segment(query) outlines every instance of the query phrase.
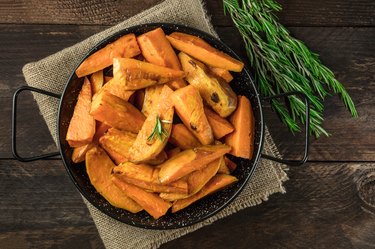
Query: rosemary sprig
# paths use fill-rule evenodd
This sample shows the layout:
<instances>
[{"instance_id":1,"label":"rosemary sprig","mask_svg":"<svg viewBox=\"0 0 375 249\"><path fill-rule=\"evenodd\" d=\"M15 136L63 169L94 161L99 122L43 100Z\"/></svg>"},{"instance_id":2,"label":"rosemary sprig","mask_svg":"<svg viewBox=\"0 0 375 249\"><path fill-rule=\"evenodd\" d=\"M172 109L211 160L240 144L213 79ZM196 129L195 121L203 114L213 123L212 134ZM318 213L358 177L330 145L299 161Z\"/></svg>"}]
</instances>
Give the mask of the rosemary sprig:
<instances>
[{"instance_id":1,"label":"rosemary sprig","mask_svg":"<svg viewBox=\"0 0 375 249\"><path fill-rule=\"evenodd\" d=\"M163 139L168 137L168 132L163 128L162 123L171 123L171 121L165 120L160 120L159 115L156 115L156 123L154 128L152 132L148 138L147 137L147 141L152 141L156 134L156 136L161 140L159 141L163 141Z\"/></svg>"},{"instance_id":2,"label":"rosemary sprig","mask_svg":"<svg viewBox=\"0 0 375 249\"><path fill-rule=\"evenodd\" d=\"M311 102L311 112L310 131L317 137L323 134L329 136L322 126L324 109L323 102L324 98L329 94L329 90L333 90L333 92L340 95L345 105L354 118L358 116L355 106L348 93L340 82L335 79L333 72L321 63L317 54L313 53L300 41L292 37L287 29L279 23L277 18L274 12L281 11L281 5L273 0L223 0L224 8L224 12L230 15L235 25L238 29L244 41L247 54L250 62L255 71L255 75L260 93L264 96L269 96L291 91L300 91L305 93ZM301 131L298 122L305 123L305 103L298 96L290 96L288 99L288 108L278 100L272 100L271 104L273 109L277 112L284 124L286 124L292 132Z\"/></svg>"}]
</instances>

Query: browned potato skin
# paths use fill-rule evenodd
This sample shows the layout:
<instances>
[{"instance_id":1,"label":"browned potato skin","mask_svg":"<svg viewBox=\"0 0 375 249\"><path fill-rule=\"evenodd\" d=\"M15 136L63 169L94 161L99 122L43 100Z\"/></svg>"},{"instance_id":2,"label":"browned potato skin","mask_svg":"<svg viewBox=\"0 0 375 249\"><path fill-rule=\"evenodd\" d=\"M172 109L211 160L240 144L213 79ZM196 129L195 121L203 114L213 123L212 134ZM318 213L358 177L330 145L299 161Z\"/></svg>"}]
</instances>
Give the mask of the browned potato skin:
<instances>
[{"instance_id":1,"label":"browned potato skin","mask_svg":"<svg viewBox=\"0 0 375 249\"><path fill-rule=\"evenodd\" d=\"M237 106L237 97L229 85L222 79L209 74L209 71L206 66L202 63L192 58L186 54L181 52L178 56L180 60L184 71L187 73L186 80L198 90L201 96L210 107L223 118L228 117L232 113L233 113Z\"/></svg>"},{"instance_id":2,"label":"browned potato skin","mask_svg":"<svg viewBox=\"0 0 375 249\"><path fill-rule=\"evenodd\" d=\"M177 113L185 125L192 133L203 145L207 145L213 143L214 138L213 133L206 116L204 112L203 103L199 93L195 87L191 85L184 87L177 90L172 94L172 99Z\"/></svg>"},{"instance_id":3,"label":"browned potato skin","mask_svg":"<svg viewBox=\"0 0 375 249\"><path fill-rule=\"evenodd\" d=\"M158 104L154 108L151 113L147 118L137 136L137 137L129 151L131 156L129 157L130 161L137 163L144 162L154 158L163 150L169 138L171 131L172 127L172 123L168 123L162 122L162 126L165 131L167 136L160 140L156 134L151 141L147 140L152 133L156 125L156 119L157 115L161 120L169 121L172 122L174 113L174 109L171 101L170 100L170 95L174 92L165 84L160 95Z\"/></svg>"},{"instance_id":4,"label":"browned potato skin","mask_svg":"<svg viewBox=\"0 0 375 249\"><path fill-rule=\"evenodd\" d=\"M160 165L159 180L162 184L167 184L177 180L189 174L194 171L199 170L203 168L209 163L219 158L230 151L231 147L224 145L207 145L196 148L183 151L166 161Z\"/></svg>"},{"instance_id":5,"label":"browned potato skin","mask_svg":"<svg viewBox=\"0 0 375 249\"><path fill-rule=\"evenodd\" d=\"M131 212L136 213L142 210L143 208L126 195L118 188L112 183L111 176L112 171L115 166L111 160L104 151L104 150L97 146L96 145L86 153L86 170L89 177L91 183L100 194L112 205L116 207L122 208Z\"/></svg>"},{"instance_id":6,"label":"browned potato skin","mask_svg":"<svg viewBox=\"0 0 375 249\"><path fill-rule=\"evenodd\" d=\"M230 175L224 174L217 174L197 193L187 198L178 200L173 204L172 209L172 213L178 212L179 211L185 208L200 199L206 196L222 189L238 181L239 180L235 177Z\"/></svg>"}]
</instances>

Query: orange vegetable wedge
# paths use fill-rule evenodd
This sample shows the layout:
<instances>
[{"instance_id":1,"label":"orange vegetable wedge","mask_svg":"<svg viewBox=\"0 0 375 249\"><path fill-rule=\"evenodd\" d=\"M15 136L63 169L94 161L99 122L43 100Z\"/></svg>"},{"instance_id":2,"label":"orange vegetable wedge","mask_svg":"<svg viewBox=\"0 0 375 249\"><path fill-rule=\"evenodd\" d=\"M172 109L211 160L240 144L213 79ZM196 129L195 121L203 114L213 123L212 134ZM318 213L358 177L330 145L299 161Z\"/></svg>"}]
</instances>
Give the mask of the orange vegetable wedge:
<instances>
[{"instance_id":1,"label":"orange vegetable wedge","mask_svg":"<svg viewBox=\"0 0 375 249\"><path fill-rule=\"evenodd\" d=\"M96 72L91 75L90 79L92 90L92 94L95 95L102 87L104 83L104 81L103 70L101 70Z\"/></svg>"},{"instance_id":2,"label":"orange vegetable wedge","mask_svg":"<svg viewBox=\"0 0 375 249\"><path fill-rule=\"evenodd\" d=\"M112 179L113 183L122 190L125 194L131 198L146 210L150 215L156 219L166 214L166 213L171 206L171 203L165 201L156 194L147 192L141 188L123 181L115 175Z\"/></svg>"},{"instance_id":3,"label":"orange vegetable wedge","mask_svg":"<svg viewBox=\"0 0 375 249\"><path fill-rule=\"evenodd\" d=\"M112 79L105 84L101 89L99 92L100 93L104 91L105 91L122 99L126 101L128 101L130 98L134 93L134 91L130 90L126 90L123 84L112 78ZM96 96L95 94L94 99Z\"/></svg>"},{"instance_id":4,"label":"orange vegetable wedge","mask_svg":"<svg viewBox=\"0 0 375 249\"><path fill-rule=\"evenodd\" d=\"M177 70L181 70L181 65L172 47L166 37L164 31L160 28L158 28L143 34L137 37L138 43L144 57L147 61L153 64L170 68ZM178 79L167 83L169 87L175 90L182 87L186 86L186 82L182 79Z\"/></svg>"},{"instance_id":5,"label":"orange vegetable wedge","mask_svg":"<svg viewBox=\"0 0 375 249\"><path fill-rule=\"evenodd\" d=\"M181 52L178 56L179 56L183 69L187 73L186 80L198 90L201 96L210 107L217 113L222 117L226 117L233 113L237 106L237 96L228 84L222 79L214 76L210 74L208 68L202 63L194 59L186 54Z\"/></svg>"},{"instance_id":6,"label":"orange vegetable wedge","mask_svg":"<svg viewBox=\"0 0 375 249\"><path fill-rule=\"evenodd\" d=\"M99 147L95 146L86 153L86 170L92 185L93 185L98 192L113 206L125 209L133 213L136 213L142 210L142 207L135 202L114 185L111 179L112 178L111 173L115 166L113 163L103 150Z\"/></svg>"},{"instance_id":7,"label":"orange vegetable wedge","mask_svg":"<svg viewBox=\"0 0 375 249\"><path fill-rule=\"evenodd\" d=\"M185 208L191 204L204 197L217 191L229 186L230 185L238 181L239 180L235 177L230 175L224 174L217 174L197 193L196 194L184 199L178 200L173 204L172 209L172 213L178 212L179 211Z\"/></svg>"},{"instance_id":8,"label":"orange vegetable wedge","mask_svg":"<svg viewBox=\"0 0 375 249\"><path fill-rule=\"evenodd\" d=\"M151 113L154 108L155 110L155 105L157 105L160 99L159 100L163 87L163 85L155 85L157 86L146 87L148 88L144 89L144 97L142 109L142 113L147 117Z\"/></svg>"},{"instance_id":9,"label":"orange vegetable wedge","mask_svg":"<svg viewBox=\"0 0 375 249\"><path fill-rule=\"evenodd\" d=\"M189 130L184 124L173 124L170 139L169 137L169 142L174 145L184 150L193 148L198 147L202 145L197 139Z\"/></svg>"},{"instance_id":10,"label":"orange vegetable wedge","mask_svg":"<svg viewBox=\"0 0 375 249\"><path fill-rule=\"evenodd\" d=\"M146 62L139 61L134 59L122 58L113 58L113 72L114 78L123 84L126 90L135 90L148 87L154 85L159 84L163 84L172 80L180 79L186 76L184 72L180 70L176 70L165 67L159 66Z\"/></svg>"},{"instance_id":11,"label":"orange vegetable wedge","mask_svg":"<svg viewBox=\"0 0 375 249\"><path fill-rule=\"evenodd\" d=\"M190 196L188 194L178 193L160 193L159 196L163 199L167 201L173 202L181 199L184 199Z\"/></svg>"},{"instance_id":12,"label":"orange vegetable wedge","mask_svg":"<svg viewBox=\"0 0 375 249\"><path fill-rule=\"evenodd\" d=\"M171 149L167 151L166 151L168 158L170 158L177 154L181 152L181 148L180 147L176 147L172 149Z\"/></svg>"},{"instance_id":13,"label":"orange vegetable wedge","mask_svg":"<svg viewBox=\"0 0 375 249\"><path fill-rule=\"evenodd\" d=\"M123 162L126 162L130 156L129 154L129 150L135 140L137 135L133 133L126 131L122 131L114 128L110 128L105 135L100 138L99 143L106 151L111 158L117 165Z\"/></svg>"},{"instance_id":14,"label":"orange vegetable wedge","mask_svg":"<svg viewBox=\"0 0 375 249\"><path fill-rule=\"evenodd\" d=\"M70 121L68 129L66 136L66 139L71 147L79 147L90 143L93 139L95 132L95 122L94 118L90 115L90 111L92 95L91 89L90 82L87 77L85 77L83 85L78 97L76 105L74 109L73 115Z\"/></svg>"},{"instance_id":15,"label":"orange vegetable wedge","mask_svg":"<svg viewBox=\"0 0 375 249\"><path fill-rule=\"evenodd\" d=\"M225 69L214 67L209 67L211 73L215 75L216 76L220 77L225 80L225 81L229 83L230 82L233 80L233 77L229 71Z\"/></svg>"},{"instance_id":16,"label":"orange vegetable wedge","mask_svg":"<svg viewBox=\"0 0 375 249\"><path fill-rule=\"evenodd\" d=\"M217 173L224 174L230 174L230 171L226 164L225 159L227 157L221 157L224 159L220 161L219 169L218 169Z\"/></svg>"},{"instance_id":17,"label":"orange vegetable wedge","mask_svg":"<svg viewBox=\"0 0 375 249\"><path fill-rule=\"evenodd\" d=\"M237 168L237 164L231 160L227 157L224 157L225 163L228 168L230 172L232 172Z\"/></svg>"},{"instance_id":18,"label":"orange vegetable wedge","mask_svg":"<svg viewBox=\"0 0 375 249\"><path fill-rule=\"evenodd\" d=\"M164 148L167 142L171 132L174 112L173 106L170 100L170 96L173 91L169 87L165 85L159 97L159 100L149 116L147 118L137 136L137 137L129 151L131 156L130 157L130 161L139 163L140 162L144 162L153 158L159 154ZM150 135L154 132L157 125L157 121L158 117L160 121L161 130L163 130L165 134L160 134L160 137L156 134L153 136Z\"/></svg>"},{"instance_id":19,"label":"orange vegetable wedge","mask_svg":"<svg viewBox=\"0 0 375 249\"><path fill-rule=\"evenodd\" d=\"M226 69L232 71L239 72L243 70L244 64L240 61L234 58L223 52L218 50L210 45L202 39L198 37L191 35L179 32L175 32L167 36L167 38L174 48L192 56L193 57L211 66Z\"/></svg>"},{"instance_id":20,"label":"orange vegetable wedge","mask_svg":"<svg viewBox=\"0 0 375 249\"><path fill-rule=\"evenodd\" d=\"M96 95L92 102L90 114L97 120L108 124L112 127L119 129L136 133L141 129L145 119L144 115L137 109L132 105L126 101L105 91L103 91Z\"/></svg>"},{"instance_id":21,"label":"orange vegetable wedge","mask_svg":"<svg viewBox=\"0 0 375 249\"><path fill-rule=\"evenodd\" d=\"M203 109L203 101L198 91L191 85L178 89L172 94L172 98L174 106L175 106L176 112L186 126L197 139L204 145L211 144L214 138L211 127L209 124Z\"/></svg>"},{"instance_id":22,"label":"orange vegetable wedge","mask_svg":"<svg viewBox=\"0 0 375 249\"><path fill-rule=\"evenodd\" d=\"M111 43L107 45L93 54L83 61L81 65L77 68L76 73L78 77L82 77L98 71L103 69L113 64L113 58L117 57L121 57L130 58L135 56L141 53L141 52L138 46L136 38L134 34L128 34Z\"/></svg>"},{"instance_id":23,"label":"orange vegetable wedge","mask_svg":"<svg viewBox=\"0 0 375 249\"><path fill-rule=\"evenodd\" d=\"M217 139L219 139L230 133L234 131L234 128L232 124L225 119L219 116L217 113L206 107L205 106L204 110L208 121L212 129L214 137Z\"/></svg>"},{"instance_id":24,"label":"orange vegetable wedge","mask_svg":"<svg viewBox=\"0 0 375 249\"><path fill-rule=\"evenodd\" d=\"M254 144L254 118L252 109L250 101L244 96L238 96L238 106L235 112L231 115L229 119L235 128L234 132L226 136L225 143L232 147L230 154L235 156L244 158L251 159L253 155Z\"/></svg>"},{"instance_id":25,"label":"orange vegetable wedge","mask_svg":"<svg viewBox=\"0 0 375 249\"><path fill-rule=\"evenodd\" d=\"M166 161L160 165L159 180L162 184L167 184L177 180L185 176L194 171L199 170L203 168L209 163L219 158L232 149L226 145L207 145L183 151L171 158Z\"/></svg>"},{"instance_id":26,"label":"orange vegetable wedge","mask_svg":"<svg viewBox=\"0 0 375 249\"><path fill-rule=\"evenodd\" d=\"M104 76L104 83L106 83L110 81L113 77L108 76Z\"/></svg>"}]
</instances>

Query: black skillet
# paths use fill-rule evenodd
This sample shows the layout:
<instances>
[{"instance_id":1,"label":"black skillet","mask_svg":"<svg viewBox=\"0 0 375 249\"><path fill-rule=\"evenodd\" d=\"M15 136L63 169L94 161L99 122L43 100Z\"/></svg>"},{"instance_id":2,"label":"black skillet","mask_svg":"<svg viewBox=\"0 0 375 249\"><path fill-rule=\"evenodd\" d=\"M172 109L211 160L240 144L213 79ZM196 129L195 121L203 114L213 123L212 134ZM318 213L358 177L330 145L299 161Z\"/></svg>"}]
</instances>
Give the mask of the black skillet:
<instances>
[{"instance_id":1,"label":"black skillet","mask_svg":"<svg viewBox=\"0 0 375 249\"><path fill-rule=\"evenodd\" d=\"M19 89L15 92L13 100L12 131L12 149L14 157L21 161L32 161L53 156L60 155L68 174L75 185L80 192L91 204L104 213L111 217L127 224L139 227L151 229L170 229L179 228L191 225L206 219L217 213L231 203L242 190L246 184L252 177L261 156L268 159L292 165L301 165L307 160L308 152L308 144L309 104L307 99L303 93L295 92L269 97L266 99L283 98L290 95L300 95L305 99L306 105L306 139L304 155L302 160L284 160L261 154L264 138L264 132L265 126L263 118L261 98L259 95L253 80L248 71L249 67L245 67L241 73L233 73L234 77L231 86L237 95L245 95L250 99L255 117L255 130L254 155L252 160L247 160L231 157L239 166L233 173L239 180L237 183L219 192L205 198L174 214L170 213L156 220L154 219L144 211L137 214L133 214L121 209L112 206L99 194L91 184L85 169L84 163L76 164L72 162L71 157L72 151L65 139L69 123L73 112L77 97L84 80L77 78L74 69L61 96L39 89L26 86ZM60 102L57 123L57 131L58 143L60 151L56 153L52 153L44 155L25 158L18 155L16 148L16 116L17 98L18 94L25 90L34 91L54 97L59 98ZM167 34L177 31L199 36L216 48L230 55L235 58L240 59L229 47L216 38L202 31L189 27L180 25L164 23L155 23L135 26L120 31L113 35L106 38L92 49L82 60L111 42L128 33L132 33L139 35L159 27Z\"/></svg>"}]
</instances>

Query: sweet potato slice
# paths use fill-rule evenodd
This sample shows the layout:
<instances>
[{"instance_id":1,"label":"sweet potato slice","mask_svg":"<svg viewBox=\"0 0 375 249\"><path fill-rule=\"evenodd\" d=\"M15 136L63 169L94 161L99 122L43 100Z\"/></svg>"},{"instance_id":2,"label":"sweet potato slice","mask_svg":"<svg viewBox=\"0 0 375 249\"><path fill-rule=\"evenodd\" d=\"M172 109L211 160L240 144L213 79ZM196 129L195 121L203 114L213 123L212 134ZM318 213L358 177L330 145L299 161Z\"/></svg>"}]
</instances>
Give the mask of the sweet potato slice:
<instances>
[{"instance_id":1,"label":"sweet potato slice","mask_svg":"<svg viewBox=\"0 0 375 249\"><path fill-rule=\"evenodd\" d=\"M225 82L220 78L215 77L209 73L209 71L206 66L202 63L181 52L178 56L179 56L183 69L187 73L186 80L198 90L201 96L210 107L222 117L226 117L230 115L236 108L237 104L237 99L236 95L231 88L230 85Z\"/></svg>"},{"instance_id":2,"label":"sweet potato slice","mask_svg":"<svg viewBox=\"0 0 375 249\"><path fill-rule=\"evenodd\" d=\"M161 28L158 28L143 34L137 37L138 43L144 57L147 61L153 64L170 68L177 70L181 70L181 65L172 47L169 42L166 38L164 32ZM178 89L187 85L183 79L178 79L167 83L170 88L174 90Z\"/></svg>"},{"instance_id":3,"label":"sweet potato slice","mask_svg":"<svg viewBox=\"0 0 375 249\"><path fill-rule=\"evenodd\" d=\"M108 124L112 127L131 132L136 133L141 129L145 119L144 115L137 109L134 106L120 98L104 91L96 95L92 102L90 114L97 120Z\"/></svg>"},{"instance_id":4,"label":"sweet potato slice","mask_svg":"<svg viewBox=\"0 0 375 249\"><path fill-rule=\"evenodd\" d=\"M147 118L137 136L137 137L129 151L131 155L130 157L130 161L135 162L143 162L149 160L153 158L161 152L164 148L167 142L171 132L174 110L172 103L170 100L170 96L173 91L169 87L165 85L162 90L157 104L154 108L151 113ZM160 123L162 131L163 129L165 134L159 134L162 136L155 135L152 137L150 137L154 130L158 119L162 121Z\"/></svg>"},{"instance_id":5,"label":"sweet potato slice","mask_svg":"<svg viewBox=\"0 0 375 249\"><path fill-rule=\"evenodd\" d=\"M92 94L95 95L102 87L104 83L103 69L92 74L90 78L90 81L92 89Z\"/></svg>"},{"instance_id":6,"label":"sweet potato slice","mask_svg":"<svg viewBox=\"0 0 375 249\"><path fill-rule=\"evenodd\" d=\"M233 77L228 70L220 68L214 67L209 67L210 72L214 75L218 77L220 77L225 80L225 81L229 83L230 82L233 80Z\"/></svg>"},{"instance_id":7,"label":"sweet potato slice","mask_svg":"<svg viewBox=\"0 0 375 249\"><path fill-rule=\"evenodd\" d=\"M238 106L236 111L231 115L229 119L235 128L234 132L226 136L225 143L232 147L230 154L235 156L244 158L251 159L253 155L254 143L254 117L250 101L244 96L238 96Z\"/></svg>"},{"instance_id":8,"label":"sweet potato slice","mask_svg":"<svg viewBox=\"0 0 375 249\"><path fill-rule=\"evenodd\" d=\"M113 206L125 209L133 213L136 213L142 210L142 207L135 202L114 185L111 179L111 172L115 166L113 163L103 150L99 147L95 146L86 153L86 167L87 173L92 184L99 193Z\"/></svg>"},{"instance_id":9,"label":"sweet potato slice","mask_svg":"<svg viewBox=\"0 0 375 249\"><path fill-rule=\"evenodd\" d=\"M99 92L100 93L104 91L105 91L122 99L126 101L128 101L130 98L134 93L134 91L125 89L123 84L112 78L112 79L103 86ZM94 97L95 98L97 95L94 96Z\"/></svg>"},{"instance_id":10,"label":"sweet potato slice","mask_svg":"<svg viewBox=\"0 0 375 249\"><path fill-rule=\"evenodd\" d=\"M205 115L203 107L203 102L201 97L198 91L192 86L190 85L183 88L178 89L172 94L172 98L174 106L175 106L176 112L186 126L203 145L211 144L214 140L212 130Z\"/></svg>"},{"instance_id":11,"label":"sweet potato slice","mask_svg":"<svg viewBox=\"0 0 375 249\"><path fill-rule=\"evenodd\" d=\"M232 124L225 119L221 117L209 108L205 107L204 110L208 121L212 129L214 137L217 139L219 139L230 133L234 131L234 128Z\"/></svg>"},{"instance_id":12,"label":"sweet potato slice","mask_svg":"<svg viewBox=\"0 0 375 249\"><path fill-rule=\"evenodd\" d=\"M192 195L196 193L201 190L206 183L217 173L221 163L224 161L224 157L220 157L220 158L207 164L207 166L200 170L195 171L191 173L187 176L187 180L189 191L189 195Z\"/></svg>"},{"instance_id":13,"label":"sweet potato slice","mask_svg":"<svg viewBox=\"0 0 375 249\"><path fill-rule=\"evenodd\" d=\"M180 147L176 147L172 149L171 149L167 151L166 151L168 158L170 158L177 154L181 152L181 148Z\"/></svg>"},{"instance_id":14,"label":"sweet potato slice","mask_svg":"<svg viewBox=\"0 0 375 249\"><path fill-rule=\"evenodd\" d=\"M217 174L197 193L196 194L184 199L178 200L173 204L172 209L172 213L178 212L179 211L185 208L191 204L204 197L217 191L229 186L230 185L238 181L239 180L235 177L230 175L224 174Z\"/></svg>"},{"instance_id":15,"label":"sweet potato slice","mask_svg":"<svg viewBox=\"0 0 375 249\"><path fill-rule=\"evenodd\" d=\"M228 168L231 174L237 167L237 164L231 160L227 157L224 157L224 159L225 163Z\"/></svg>"},{"instance_id":16,"label":"sweet potato slice","mask_svg":"<svg viewBox=\"0 0 375 249\"><path fill-rule=\"evenodd\" d=\"M189 130L184 124L173 124L170 139L169 137L169 142L174 145L184 150L193 148L198 147L202 145L197 139Z\"/></svg>"},{"instance_id":17,"label":"sweet potato slice","mask_svg":"<svg viewBox=\"0 0 375 249\"><path fill-rule=\"evenodd\" d=\"M176 70L165 67L159 66L146 62L139 61L134 59L122 58L114 58L113 63L113 72L114 78L123 84L126 90L135 90L148 87L154 85L159 84L163 84L172 80L180 79L184 77L185 73L180 70Z\"/></svg>"},{"instance_id":18,"label":"sweet potato slice","mask_svg":"<svg viewBox=\"0 0 375 249\"><path fill-rule=\"evenodd\" d=\"M147 117L151 113L154 108L155 110L155 105L157 105L160 99L160 95L162 91L163 87L163 85L157 85L155 86L148 87L145 89L144 102L143 100L142 113Z\"/></svg>"},{"instance_id":19,"label":"sweet potato slice","mask_svg":"<svg viewBox=\"0 0 375 249\"><path fill-rule=\"evenodd\" d=\"M160 165L159 180L162 184L167 184L177 180L185 176L194 171L199 170L203 168L209 163L219 158L232 149L226 145L207 145L183 151L171 158L166 161Z\"/></svg>"},{"instance_id":20,"label":"sweet potato slice","mask_svg":"<svg viewBox=\"0 0 375 249\"><path fill-rule=\"evenodd\" d=\"M134 34L128 34L99 50L85 59L81 65L77 68L76 73L78 77L82 77L98 71L103 69L113 64L113 58L117 57L121 57L130 58L135 56L141 53L141 52L138 46L136 38Z\"/></svg>"},{"instance_id":21,"label":"sweet potato slice","mask_svg":"<svg viewBox=\"0 0 375 249\"><path fill-rule=\"evenodd\" d=\"M94 118L90 115L90 111L92 95L91 89L90 82L87 77L85 77L83 85L78 97L76 105L74 109L73 115L70 121L68 129L66 136L66 139L71 147L79 147L90 143L94 137L95 131L95 122Z\"/></svg>"},{"instance_id":22,"label":"sweet potato slice","mask_svg":"<svg viewBox=\"0 0 375 249\"><path fill-rule=\"evenodd\" d=\"M131 198L134 200L142 207L153 217L157 219L166 214L166 213L171 206L171 203L165 201L156 194L147 192L144 190L134 185L130 184L125 181L122 181L118 176L114 175L112 179L113 183Z\"/></svg>"},{"instance_id":23,"label":"sweet potato slice","mask_svg":"<svg viewBox=\"0 0 375 249\"><path fill-rule=\"evenodd\" d=\"M230 174L230 171L226 164L225 159L227 157L221 157L223 158L220 162L219 168L217 172L217 173L224 174Z\"/></svg>"},{"instance_id":24,"label":"sweet potato slice","mask_svg":"<svg viewBox=\"0 0 375 249\"><path fill-rule=\"evenodd\" d=\"M179 32L175 32L166 37L174 48L192 56L193 57L211 66L226 69L232 71L239 72L243 70L244 64L240 61L231 57L227 54L223 52L218 50L210 45L202 39L198 37L191 35Z\"/></svg>"},{"instance_id":25,"label":"sweet potato slice","mask_svg":"<svg viewBox=\"0 0 375 249\"><path fill-rule=\"evenodd\" d=\"M160 193L159 196L163 199L167 201L173 202L181 199L185 199L185 198L189 197L189 194L177 193Z\"/></svg>"}]
</instances>

